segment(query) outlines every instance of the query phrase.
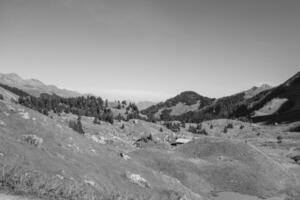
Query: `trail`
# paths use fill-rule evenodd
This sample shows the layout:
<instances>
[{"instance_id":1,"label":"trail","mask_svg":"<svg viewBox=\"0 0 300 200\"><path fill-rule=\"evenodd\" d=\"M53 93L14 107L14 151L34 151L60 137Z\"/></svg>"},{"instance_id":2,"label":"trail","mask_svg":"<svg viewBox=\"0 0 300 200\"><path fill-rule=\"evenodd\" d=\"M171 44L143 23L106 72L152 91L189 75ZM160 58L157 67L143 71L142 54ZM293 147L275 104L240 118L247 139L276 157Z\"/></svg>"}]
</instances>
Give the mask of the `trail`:
<instances>
[{"instance_id":1,"label":"trail","mask_svg":"<svg viewBox=\"0 0 300 200\"><path fill-rule=\"evenodd\" d=\"M287 169L284 167L279 163L273 159L261 150L257 148L257 147L252 144L248 142L247 144L252 148L258 152L269 160L271 161L277 166L284 171L287 172Z\"/></svg>"}]
</instances>

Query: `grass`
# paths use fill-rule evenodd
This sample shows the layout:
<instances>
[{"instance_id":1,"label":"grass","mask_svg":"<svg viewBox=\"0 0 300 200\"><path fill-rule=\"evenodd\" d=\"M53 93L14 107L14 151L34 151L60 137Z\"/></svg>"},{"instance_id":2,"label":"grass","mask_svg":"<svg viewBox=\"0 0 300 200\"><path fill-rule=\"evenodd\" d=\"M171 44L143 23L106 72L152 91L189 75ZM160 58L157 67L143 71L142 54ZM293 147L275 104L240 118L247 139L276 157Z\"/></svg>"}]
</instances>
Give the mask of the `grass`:
<instances>
[{"instance_id":1,"label":"grass","mask_svg":"<svg viewBox=\"0 0 300 200\"><path fill-rule=\"evenodd\" d=\"M30 169L26 169L21 166L3 166L1 170L0 185L1 190L7 191L15 194L22 195L27 195L45 199L56 199L54 200L68 199L72 200L73 199L92 200L105 199L103 195L96 191L96 189L92 187L87 184L68 179L62 179L56 176L43 173L39 173Z\"/></svg>"},{"instance_id":2,"label":"grass","mask_svg":"<svg viewBox=\"0 0 300 200\"><path fill-rule=\"evenodd\" d=\"M80 182L75 180L67 179L62 179L58 176L42 173L28 169L26 169L21 166L1 166L0 187L0 191L2 191L17 195L41 198L41 199L62 200L145 200L150 198L143 196L131 195L127 193L121 194L116 191L109 194L102 194L89 184Z\"/></svg>"}]
</instances>

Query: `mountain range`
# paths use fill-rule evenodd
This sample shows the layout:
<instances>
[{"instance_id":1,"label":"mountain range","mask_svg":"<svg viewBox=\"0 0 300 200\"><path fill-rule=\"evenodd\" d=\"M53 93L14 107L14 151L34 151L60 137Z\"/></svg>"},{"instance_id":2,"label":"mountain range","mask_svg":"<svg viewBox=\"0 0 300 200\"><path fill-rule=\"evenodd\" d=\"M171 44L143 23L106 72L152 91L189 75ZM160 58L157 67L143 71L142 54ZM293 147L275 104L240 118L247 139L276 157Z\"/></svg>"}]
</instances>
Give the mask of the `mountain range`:
<instances>
[{"instance_id":1,"label":"mountain range","mask_svg":"<svg viewBox=\"0 0 300 200\"><path fill-rule=\"evenodd\" d=\"M147 115L150 119L161 120L176 120L188 122L199 122L212 119L229 118L247 118L256 122L286 122L300 120L300 97L300 72L299 72L285 82L276 87L272 87L266 84L259 87L254 87L248 90L229 96L216 99L202 96L194 92L188 91L180 94L163 102L159 103L141 111L145 115Z\"/></svg>"},{"instance_id":2,"label":"mountain range","mask_svg":"<svg viewBox=\"0 0 300 200\"><path fill-rule=\"evenodd\" d=\"M300 95L300 72L299 72L285 82L276 87L272 87L266 84L243 91L239 93L217 99L203 96L193 91L185 91L165 101L156 104L150 101L138 102L137 105L142 114L146 116L151 120L164 120L162 121L176 120L186 122L199 122L207 120L225 118L237 118L251 120L258 122L276 122L295 121L299 120L300 100L299 93ZM77 97L83 95L72 90L61 89L52 85L47 85L36 79L23 79L15 73L10 74L0 74L0 84L2 84L17 88L33 96L39 97L42 93L50 94L54 94L61 97Z\"/></svg>"},{"instance_id":3,"label":"mountain range","mask_svg":"<svg viewBox=\"0 0 300 200\"><path fill-rule=\"evenodd\" d=\"M300 72L286 81L275 88L265 85L229 96L216 99L202 96L192 91L185 91L163 102L149 107L142 111L146 116L141 114L134 103L122 101L111 102L103 101L101 97L85 96L68 98L60 96L36 86L45 85L36 80L27 81L37 90L30 90L24 86L17 86L16 82L23 82L14 73L5 83L0 83L0 199L39 200L43 199L76 200L126 200L130 199L141 200L216 200L233 199L300 200L300 163L299 110ZM272 124L252 123L253 122L272 122Z\"/></svg>"},{"instance_id":4,"label":"mountain range","mask_svg":"<svg viewBox=\"0 0 300 200\"><path fill-rule=\"evenodd\" d=\"M73 91L65 89L61 89L53 85L47 85L40 81L36 79L28 79L26 80L22 78L18 75L14 73L9 73L11 74L0 74L0 83L21 89L30 94L37 97L41 95L42 93L55 94L64 97L75 97L83 95L78 92Z\"/></svg>"}]
</instances>

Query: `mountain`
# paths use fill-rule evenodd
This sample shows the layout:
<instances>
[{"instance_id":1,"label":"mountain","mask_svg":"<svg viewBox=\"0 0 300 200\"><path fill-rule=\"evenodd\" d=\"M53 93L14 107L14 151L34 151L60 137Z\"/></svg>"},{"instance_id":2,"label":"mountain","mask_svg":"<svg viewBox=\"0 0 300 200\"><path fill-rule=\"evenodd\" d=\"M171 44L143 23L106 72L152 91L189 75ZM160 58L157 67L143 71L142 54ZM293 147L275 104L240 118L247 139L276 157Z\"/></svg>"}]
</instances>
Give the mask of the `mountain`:
<instances>
[{"instance_id":1,"label":"mountain","mask_svg":"<svg viewBox=\"0 0 300 200\"><path fill-rule=\"evenodd\" d=\"M141 113L147 115L151 120L152 118L166 120L174 116L176 119L176 117L191 111L197 110L211 104L215 99L210 98L202 96L192 91L185 91L174 97L169 99L164 102L161 102L146 109L141 111Z\"/></svg>"},{"instance_id":2,"label":"mountain","mask_svg":"<svg viewBox=\"0 0 300 200\"><path fill-rule=\"evenodd\" d=\"M158 102L146 101L138 101L140 102L136 102L138 103L136 104L139 109L139 110L143 110L150 107L151 106L156 104Z\"/></svg>"},{"instance_id":3,"label":"mountain","mask_svg":"<svg viewBox=\"0 0 300 200\"><path fill-rule=\"evenodd\" d=\"M15 87L21 89L30 94L34 96L38 96L43 93L53 94L54 93L57 95L64 97L74 97L81 96L81 94L77 92L69 90L63 89L61 89L53 85L47 85L36 79L28 79L26 80L22 78L18 75L14 73L9 73L11 74L0 74L0 83L13 87Z\"/></svg>"},{"instance_id":4,"label":"mountain","mask_svg":"<svg viewBox=\"0 0 300 200\"><path fill-rule=\"evenodd\" d=\"M241 105L237 108L237 112L234 114L245 115L250 115L255 122L261 122L263 121L272 123L275 122L287 122L300 121L300 72L299 72L280 85L269 90L264 91L253 97L248 99Z\"/></svg>"},{"instance_id":5,"label":"mountain","mask_svg":"<svg viewBox=\"0 0 300 200\"><path fill-rule=\"evenodd\" d=\"M244 91L245 95L244 98L247 99L251 98L262 92L266 90L268 90L272 88L273 87L267 84L264 84L259 87L257 87L255 86L250 89L246 91Z\"/></svg>"},{"instance_id":6,"label":"mountain","mask_svg":"<svg viewBox=\"0 0 300 200\"><path fill-rule=\"evenodd\" d=\"M146 109L141 112L151 118L165 120L178 120L188 122L197 122L205 120L221 118L228 118L231 113L235 110L236 106L242 103L247 99L251 98L264 91L268 90L272 87L266 84L265 84L259 87L253 87L250 89L230 96L224 97L217 99L212 98L204 97L200 95L195 92L189 91L183 92L173 98L168 99L166 102L162 102Z\"/></svg>"}]
</instances>

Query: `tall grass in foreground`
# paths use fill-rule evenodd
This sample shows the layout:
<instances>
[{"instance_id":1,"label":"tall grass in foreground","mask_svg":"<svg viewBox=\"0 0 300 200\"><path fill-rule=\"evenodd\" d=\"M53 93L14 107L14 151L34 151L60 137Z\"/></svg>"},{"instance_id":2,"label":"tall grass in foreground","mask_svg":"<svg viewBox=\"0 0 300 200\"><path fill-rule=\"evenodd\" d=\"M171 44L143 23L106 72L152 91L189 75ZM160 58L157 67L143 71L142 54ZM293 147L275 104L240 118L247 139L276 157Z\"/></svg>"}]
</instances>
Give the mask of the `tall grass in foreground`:
<instances>
[{"instance_id":1,"label":"tall grass in foreground","mask_svg":"<svg viewBox=\"0 0 300 200\"><path fill-rule=\"evenodd\" d=\"M129 197L129 195L123 195L116 193L105 195L102 194L89 184L65 178L63 179L57 176L37 172L32 170L26 169L20 166L2 166L0 162L1 171L0 178L0 190L18 195L31 196L38 198L44 199L59 200L126 200L141 199L137 198Z\"/></svg>"}]
</instances>

